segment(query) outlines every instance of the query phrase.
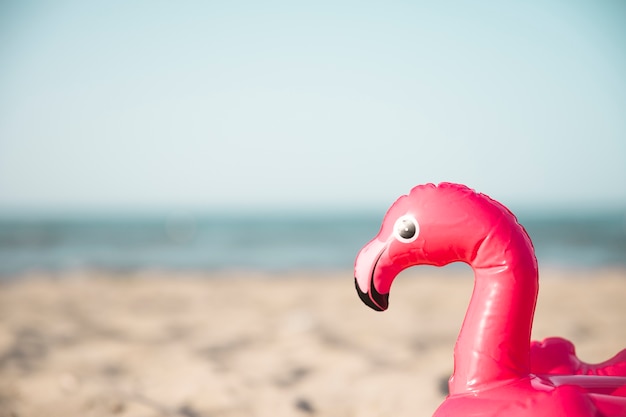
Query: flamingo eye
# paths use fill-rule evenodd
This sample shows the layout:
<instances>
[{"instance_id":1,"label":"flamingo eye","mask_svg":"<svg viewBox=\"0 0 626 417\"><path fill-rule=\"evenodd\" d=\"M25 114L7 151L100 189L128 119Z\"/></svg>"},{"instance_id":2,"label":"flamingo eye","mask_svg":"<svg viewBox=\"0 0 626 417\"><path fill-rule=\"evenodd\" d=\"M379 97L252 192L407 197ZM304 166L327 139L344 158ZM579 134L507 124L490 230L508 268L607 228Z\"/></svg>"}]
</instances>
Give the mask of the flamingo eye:
<instances>
[{"instance_id":1,"label":"flamingo eye","mask_svg":"<svg viewBox=\"0 0 626 417\"><path fill-rule=\"evenodd\" d=\"M405 243L409 243L415 241L419 233L419 225L417 221L411 216L406 215L401 217L396 220L394 227L394 237L401 242Z\"/></svg>"}]
</instances>

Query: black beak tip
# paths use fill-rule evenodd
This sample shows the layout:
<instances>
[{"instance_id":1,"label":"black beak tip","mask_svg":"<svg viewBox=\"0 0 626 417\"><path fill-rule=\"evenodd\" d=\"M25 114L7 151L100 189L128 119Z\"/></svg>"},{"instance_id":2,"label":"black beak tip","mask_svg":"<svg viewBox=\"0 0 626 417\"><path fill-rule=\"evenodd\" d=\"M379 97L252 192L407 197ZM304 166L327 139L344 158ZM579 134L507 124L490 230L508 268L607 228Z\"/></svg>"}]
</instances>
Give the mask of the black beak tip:
<instances>
[{"instance_id":1,"label":"black beak tip","mask_svg":"<svg viewBox=\"0 0 626 417\"><path fill-rule=\"evenodd\" d=\"M382 311L386 310L388 306L388 302L389 294L382 294L378 293L372 284L370 288L371 298L369 293L362 292L355 278L355 286L360 299L368 306L376 311Z\"/></svg>"}]
</instances>

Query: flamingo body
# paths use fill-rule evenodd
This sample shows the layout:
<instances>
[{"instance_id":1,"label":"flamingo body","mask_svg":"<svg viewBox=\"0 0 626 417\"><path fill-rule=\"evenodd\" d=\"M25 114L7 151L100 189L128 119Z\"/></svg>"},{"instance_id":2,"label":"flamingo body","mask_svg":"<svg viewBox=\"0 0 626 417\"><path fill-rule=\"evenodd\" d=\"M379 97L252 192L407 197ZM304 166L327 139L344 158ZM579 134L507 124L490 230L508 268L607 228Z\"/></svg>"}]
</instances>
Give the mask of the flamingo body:
<instances>
[{"instance_id":1,"label":"flamingo body","mask_svg":"<svg viewBox=\"0 0 626 417\"><path fill-rule=\"evenodd\" d=\"M438 409L434 416L494 417L526 417L531 415L544 416L554 416L585 417L594 415L595 406L592 400L579 392L577 388L572 386L556 387L548 385L543 381L526 378L505 385L482 391L474 394L450 396Z\"/></svg>"},{"instance_id":2,"label":"flamingo body","mask_svg":"<svg viewBox=\"0 0 626 417\"><path fill-rule=\"evenodd\" d=\"M362 248L355 261L355 284L360 299L374 310L387 310L391 284L400 271L415 265L443 266L453 262L465 262L473 268L475 280L474 291L454 351L454 372L449 381L449 395L435 413L437 417L519 416L550 417L558 416L579 417L626 417L626 349L608 361L595 365L584 363L576 357L573 343L561 338L550 338L540 342L529 342L538 289L538 270L532 242L513 214L503 205L460 184L443 183L417 186L407 195L400 197L387 211L378 235Z\"/></svg>"}]
</instances>

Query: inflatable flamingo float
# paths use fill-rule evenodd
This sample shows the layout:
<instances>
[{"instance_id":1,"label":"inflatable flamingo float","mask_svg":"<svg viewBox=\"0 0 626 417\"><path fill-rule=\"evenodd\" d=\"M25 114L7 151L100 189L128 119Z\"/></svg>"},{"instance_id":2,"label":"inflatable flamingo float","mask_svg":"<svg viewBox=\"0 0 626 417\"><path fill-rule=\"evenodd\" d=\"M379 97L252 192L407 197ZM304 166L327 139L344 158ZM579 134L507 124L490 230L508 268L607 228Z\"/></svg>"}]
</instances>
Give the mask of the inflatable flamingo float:
<instances>
[{"instance_id":1,"label":"inflatable flamingo float","mask_svg":"<svg viewBox=\"0 0 626 417\"><path fill-rule=\"evenodd\" d=\"M533 246L527 233L508 209L485 195L458 184L444 183L417 186L396 201L387 212L378 235L359 252L355 262L355 285L361 301L377 311L387 310L390 287L398 272L415 265L441 266L458 261L468 263L474 271L475 282L472 297L454 351L454 372L449 381L449 395L435 413L436 417L480 416L587 417L626 417L626 349L602 364L594 365L582 362L576 357L572 343L558 337L531 343L530 336L538 289L538 270Z\"/></svg>"}]
</instances>

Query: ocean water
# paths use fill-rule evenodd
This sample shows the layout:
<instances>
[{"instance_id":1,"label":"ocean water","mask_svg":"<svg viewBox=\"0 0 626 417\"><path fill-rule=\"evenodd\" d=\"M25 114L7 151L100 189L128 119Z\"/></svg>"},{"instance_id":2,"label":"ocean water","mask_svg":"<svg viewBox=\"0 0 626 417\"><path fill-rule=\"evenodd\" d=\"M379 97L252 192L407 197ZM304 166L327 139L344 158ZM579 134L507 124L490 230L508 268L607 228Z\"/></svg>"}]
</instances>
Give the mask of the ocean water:
<instances>
[{"instance_id":1,"label":"ocean water","mask_svg":"<svg viewBox=\"0 0 626 417\"><path fill-rule=\"evenodd\" d=\"M132 271L145 268L175 270L212 271L233 269L244 270L285 271L301 269L318 270L348 270L352 268L355 256L362 246L378 232L383 215L350 215L343 214L265 216L233 215L122 217L0 219L0 276L7 277L38 270L59 271L78 269L101 269L113 271ZM573 268L626 267L626 216L622 213L565 217L545 215L517 216L532 238L540 266Z\"/></svg>"}]
</instances>

